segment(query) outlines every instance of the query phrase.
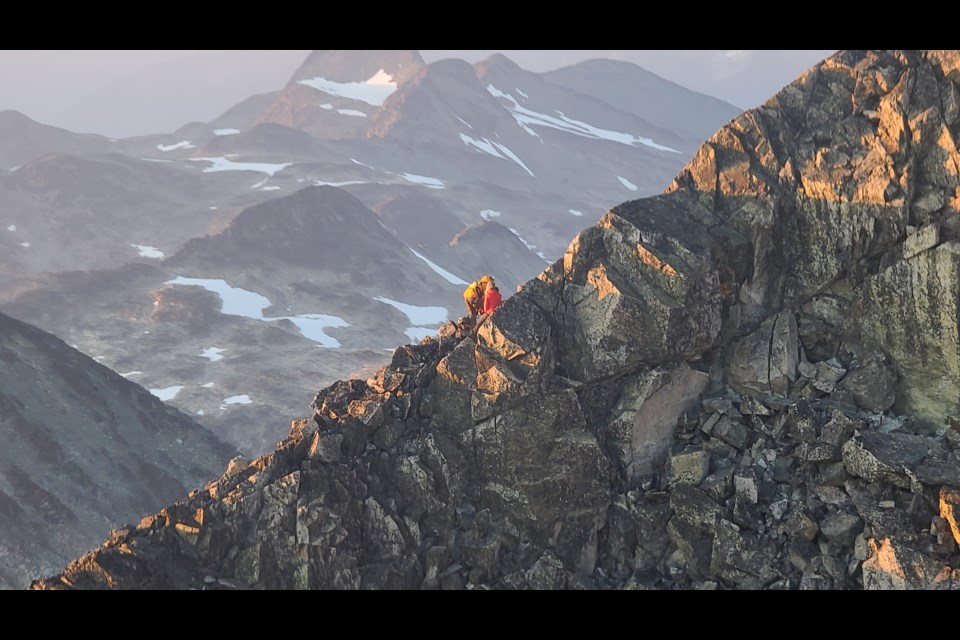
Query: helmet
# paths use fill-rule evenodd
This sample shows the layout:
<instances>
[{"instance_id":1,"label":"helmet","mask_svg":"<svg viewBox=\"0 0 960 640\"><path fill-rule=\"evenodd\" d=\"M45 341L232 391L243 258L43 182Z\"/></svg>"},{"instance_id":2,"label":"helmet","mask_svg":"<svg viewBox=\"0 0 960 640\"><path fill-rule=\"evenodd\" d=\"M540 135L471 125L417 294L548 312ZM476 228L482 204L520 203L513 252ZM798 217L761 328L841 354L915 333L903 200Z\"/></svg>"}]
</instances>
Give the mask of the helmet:
<instances>
[{"instance_id":1,"label":"helmet","mask_svg":"<svg viewBox=\"0 0 960 640\"><path fill-rule=\"evenodd\" d=\"M495 282L494 278L489 275L485 275L479 280L483 284L492 284Z\"/></svg>"}]
</instances>

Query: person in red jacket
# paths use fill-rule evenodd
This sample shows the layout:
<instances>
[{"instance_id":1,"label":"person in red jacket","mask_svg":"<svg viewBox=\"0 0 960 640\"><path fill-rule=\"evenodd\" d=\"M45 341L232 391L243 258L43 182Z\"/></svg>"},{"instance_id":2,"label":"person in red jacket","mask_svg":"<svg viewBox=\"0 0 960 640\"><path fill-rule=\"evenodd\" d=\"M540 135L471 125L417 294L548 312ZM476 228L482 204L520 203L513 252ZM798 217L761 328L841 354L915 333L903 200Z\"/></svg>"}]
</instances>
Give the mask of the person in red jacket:
<instances>
[{"instance_id":1,"label":"person in red jacket","mask_svg":"<svg viewBox=\"0 0 960 640\"><path fill-rule=\"evenodd\" d=\"M477 323L475 331L478 331L480 327L500 305L502 301L502 297L499 290L493 282L486 289L483 301L482 314Z\"/></svg>"},{"instance_id":2,"label":"person in red jacket","mask_svg":"<svg viewBox=\"0 0 960 640\"><path fill-rule=\"evenodd\" d=\"M499 307L502 301L502 297L497 286L493 283L487 290L484 297L484 315L488 316Z\"/></svg>"}]
</instances>

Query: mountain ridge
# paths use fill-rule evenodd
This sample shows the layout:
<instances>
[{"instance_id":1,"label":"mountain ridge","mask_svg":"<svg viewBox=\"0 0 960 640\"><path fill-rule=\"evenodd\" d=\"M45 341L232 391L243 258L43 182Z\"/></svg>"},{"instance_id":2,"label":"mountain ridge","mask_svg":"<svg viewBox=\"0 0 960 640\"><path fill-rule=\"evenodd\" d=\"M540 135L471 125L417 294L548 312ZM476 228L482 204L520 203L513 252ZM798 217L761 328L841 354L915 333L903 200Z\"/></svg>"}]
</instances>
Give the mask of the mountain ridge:
<instances>
[{"instance_id":1,"label":"mountain ridge","mask_svg":"<svg viewBox=\"0 0 960 640\"><path fill-rule=\"evenodd\" d=\"M654 86L667 88L671 93L696 94L717 107L717 112L726 113L730 120L742 113L742 109L713 96L686 88L632 63L606 59L591 59L545 73L544 77L548 80L575 90L579 87L590 86L581 74L589 77L591 83L600 83L602 78L614 69L618 71L613 82L602 84L604 99L614 106L643 117L648 113L658 114L659 118L668 117L671 124L690 127L691 136L710 137L718 127L710 128L708 121L700 124L700 118L695 115L679 116L676 106L669 108L661 107L658 101L652 104L647 100L638 103L635 99L639 94L648 99ZM625 82L620 70L626 71L631 82ZM628 85L635 88L630 92L624 88Z\"/></svg>"},{"instance_id":2,"label":"mountain ridge","mask_svg":"<svg viewBox=\"0 0 960 640\"><path fill-rule=\"evenodd\" d=\"M319 391L311 404L312 419L297 420L273 454L229 468L223 476L139 525L117 531L105 545L32 588L391 589L956 589L960 512L960 390L957 383L960 263L956 226L959 198L960 51L841 51L711 136L663 194L622 203L573 239L564 255L507 299L475 335L450 322L433 338L395 350L391 362L368 379L342 380Z\"/></svg>"}]
</instances>

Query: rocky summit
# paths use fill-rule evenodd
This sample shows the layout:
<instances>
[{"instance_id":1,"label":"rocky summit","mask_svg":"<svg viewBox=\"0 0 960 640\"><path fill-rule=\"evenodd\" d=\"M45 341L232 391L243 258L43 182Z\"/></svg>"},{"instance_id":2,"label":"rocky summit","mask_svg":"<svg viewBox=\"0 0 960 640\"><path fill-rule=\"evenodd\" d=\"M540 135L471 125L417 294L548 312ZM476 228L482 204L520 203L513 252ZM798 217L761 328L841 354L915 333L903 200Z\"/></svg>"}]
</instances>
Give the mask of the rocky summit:
<instances>
[{"instance_id":1,"label":"rocky summit","mask_svg":"<svg viewBox=\"0 0 960 640\"><path fill-rule=\"evenodd\" d=\"M395 351L391 363L369 379L340 381L316 394L309 418L296 421L275 452L251 462L235 458L224 475L159 513L113 533L103 546L32 586L38 589L78 588L313 589L955 589L960 587L960 400L958 326L960 175L960 51L842 51L812 69L759 108L745 113L711 137L663 195L621 204L573 240L564 256L506 301L475 335L450 322L437 335Z\"/></svg>"}]
</instances>

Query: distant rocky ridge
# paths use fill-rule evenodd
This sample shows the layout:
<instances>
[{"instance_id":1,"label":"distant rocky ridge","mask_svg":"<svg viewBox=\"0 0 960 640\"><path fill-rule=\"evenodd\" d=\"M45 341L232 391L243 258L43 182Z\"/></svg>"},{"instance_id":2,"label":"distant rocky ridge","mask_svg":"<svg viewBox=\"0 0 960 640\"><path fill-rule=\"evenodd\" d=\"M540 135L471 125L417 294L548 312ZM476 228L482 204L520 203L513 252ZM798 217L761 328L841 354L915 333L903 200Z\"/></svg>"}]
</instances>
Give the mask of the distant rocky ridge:
<instances>
[{"instance_id":1,"label":"distant rocky ridge","mask_svg":"<svg viewBox=\"0 0 960 640\"><path fill-rule=\"evenodd\" d=\"M596 217L604 208L630 194L649 195L661 191L710 131L739 113L735 107L668 83L655 84L635 65L591 60L591 73L578 73L578 64L567 69L569 87L521 69L501 55L474 66L450 59L426 66L416 51L317 51L310 55L282 92L252 97L213 123L191 123L174 133L117 140L44 126L13 110L0 113L0 201L6 211L1 222L21 227L17 240L38 247L41 240L57 251L14 251L1 274L110 267L136 259L130 245L146 244L171 254L191 238L214 231L242 209L315 183L346 187L370 206L396 187L419 185L466 225L479 223L481 211L492 210L546 253L559 256L570 237L582 228L578 216ZM643 108L626 100L612 106L602 99L616 75L644 78L647 102L674 106L637 116L632 110ZM77 242L67 231L96 220L106 235ZM44 264L33 253L55 254L59 262ZM123 226L99 216L125 214ZM563 157L580 157L574 167L556 161ZM16 238L0 233L0 243Z\"/></svg>"},{"instance_id":2,"label":"distant rocky ridge","mask_svg":"<svg viewBox=\"0 0 960 640\"><path fill-rule=\"evenodd\" d=\"M368 379L344 380L320 391L312 403L313 419L296 421L276 451L253 462L235 461L223 476L140 524L117 531L99 548L33 588L346 588L949 589L960 589L960 483L958 281L957 215L960 211L960 51L841 51L711 137L664 195L619 205L573 240L564 256L506 301L473 338L451 322L436 337L396 350L390 364Z\"/></svg>"},{"instance_id":3,"label":"distant rocky ridge","mask_svg":"<svg viewBox=\"0 0 960 640\"><path fill-rule=\"evenodd\" d=\"M110 143L108 139L101 136L78 134L59 128L37 123L21 113L14 111L1 111L0 116L0 137L4 142L0 154L0 169L11 170L26 162L54 153L102 153L108 150Z\"/></svg>"},{"instance_id":4,"label":"distant rocky ridge","mask_svg":"<svg viewBox=\"0 0 960 640\"><path fill-rule=\"evenodd\" d=\"M706 139L713 135L718 127L714 124L715 114L729 111L729 106L721 101L707 97L700 101L685 100L688 90L642 68L622 61L593 59L543 74L544 79L552 83L566 87L585 95L601 96L604 102L626 113L634 114L662 129L670 131L683 141L681 146L699 138ZM730 114L731 119L740 114Z\"/></svg>"},{"instance_id":5,"label":"distant rocky ridge","mask_svg":"<svg viewBox=\"0 0 960 640\"><path fill-rule=\"evenodd\" d=\"M184 415L121 376L71 348L53 336L0 313L0 487L0 588L21 588L97 544L110 529L151 512L205 481L235 455L235 451Z\"/></svg>"}]
</instances>

